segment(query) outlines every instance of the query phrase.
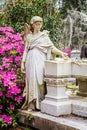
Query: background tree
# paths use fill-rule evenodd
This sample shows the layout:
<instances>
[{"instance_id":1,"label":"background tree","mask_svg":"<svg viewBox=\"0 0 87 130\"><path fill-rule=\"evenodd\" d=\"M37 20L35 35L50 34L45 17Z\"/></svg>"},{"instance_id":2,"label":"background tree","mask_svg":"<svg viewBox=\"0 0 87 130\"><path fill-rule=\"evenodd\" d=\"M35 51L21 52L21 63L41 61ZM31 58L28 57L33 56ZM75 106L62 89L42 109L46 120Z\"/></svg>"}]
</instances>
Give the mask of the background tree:
<instances>
[{"instance_id":1,"label":"background tree","mask_svg":"<svg viewBox=\"0 0 87 130\"><path fill-rule=\"evenodd\" d=\"M57 45L55 46L58 46L58 42L60 39L62 35L61 34L62 23L60 17L61 19L61 16L59 12L55 12L54 10L54 6L52 6L52 10L51 15L47 14L47 5L45 1L46 0L29 0L23 1L25 0L19 0L17 3L17 0L13 6L13 4L11 1L8 5L7 3L7 11L5 13L6 18L7 16L7 21L2 22L4 27L5 26L7 25L10 26L14 28L15 32L22 32L24 29L24 24L25 22L29 24L30 20L32 16L37 15L41 16L43 18L43 22L44 22L42 30L44 29L49 31L50 33L51 40Z\"/></svg>"},{"instance_id":2,"label":"background tree","mask_svg":"<svg viewBox=\"0 0 87 130\"><path fill-rule=\"evenodd\" d=\"M84 10L86 13L87 9L86 10L87 6L87 1L85 0L60 0L62 3L62 5L60 9L61 15L62 13L63 18L66 17L67 13L67 10L69 9L72 10L70 9L75 9L79 11L80 11Z\"/></svg>"},{"instance_id":3,"label":"background tree","mask_svg":"<svg viewBox=\"0 0 87 130\"><path fill-rule=\"evenodd\" d=\"M50 33L50 37L53 42L54 42L57 47L59 46L60 39L62 39L63 35L63 24L62 19L64 19L67 15L67 10L70 9L77 9L77 10L86 12L87 9L86 8L87 5L86 0L56 0L15 0L13 4L13 2L7 3L7 11L3 12L5 14L0 14L0 17L4 16L3 17L0 22L0 26L6 26L6 25L10 26L14 28L15 32L20 32L24 30L24 23L27 22L29 24L31 17L35 15L38 15L42 17L44 22L42 30L43 29L47 29ZM49 8L49 3L51 7ZM52 2L50 3L49 1L50 1ZM49 10L51 11L46 11ZM47 3L48 1L48 5ZM48 7L49 9L47 9Z\"/></svg>"}]
</instances>

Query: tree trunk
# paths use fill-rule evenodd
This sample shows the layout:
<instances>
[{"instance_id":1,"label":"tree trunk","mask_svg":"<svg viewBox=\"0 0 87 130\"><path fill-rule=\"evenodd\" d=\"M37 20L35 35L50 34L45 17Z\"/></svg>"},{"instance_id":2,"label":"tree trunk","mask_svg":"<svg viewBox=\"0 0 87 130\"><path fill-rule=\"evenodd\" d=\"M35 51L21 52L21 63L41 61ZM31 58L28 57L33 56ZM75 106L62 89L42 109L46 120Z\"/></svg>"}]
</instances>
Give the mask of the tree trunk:
<instances>
[{"instance_id":1,"label":"tree trunk","mask_svg":"<svg viewBox=\"0 0 87 130\"><path fill-rule=\"evenodd\" d=\"M77 10L80 11L81 11L81 0L77 0Z\"/></svg>"}]
</instances>

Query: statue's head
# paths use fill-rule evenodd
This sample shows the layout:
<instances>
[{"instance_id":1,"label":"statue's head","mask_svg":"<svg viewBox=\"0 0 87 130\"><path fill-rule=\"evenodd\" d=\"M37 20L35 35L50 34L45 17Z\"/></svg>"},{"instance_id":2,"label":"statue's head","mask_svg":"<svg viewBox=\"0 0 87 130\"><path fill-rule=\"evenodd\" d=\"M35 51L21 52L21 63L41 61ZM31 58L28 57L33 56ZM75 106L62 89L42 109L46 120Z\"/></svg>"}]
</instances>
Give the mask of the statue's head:
<instances>
[{"instance_id":1,"label":"statue's head","mask_svg":"<svg viewBox=\"0 0 87 130\"><path fill-rule=\"evenodd\" d=\"M43 22L42 18L39 16L33 16L30 21L30 23L31 25L35 23L36 22Z\"/></svg>"},{"instance_id":2,"label":"statue's head","mask_svg":"<svg viewBox=\"0 0 87 130\"><path fill-rule=\"evenodd\" d=\"M42 18L39 16L33 16L30 21L30 28L32 33L36 30L38 32L39 32L42 26L43 22Z\"/></svg>"}]
</instances>

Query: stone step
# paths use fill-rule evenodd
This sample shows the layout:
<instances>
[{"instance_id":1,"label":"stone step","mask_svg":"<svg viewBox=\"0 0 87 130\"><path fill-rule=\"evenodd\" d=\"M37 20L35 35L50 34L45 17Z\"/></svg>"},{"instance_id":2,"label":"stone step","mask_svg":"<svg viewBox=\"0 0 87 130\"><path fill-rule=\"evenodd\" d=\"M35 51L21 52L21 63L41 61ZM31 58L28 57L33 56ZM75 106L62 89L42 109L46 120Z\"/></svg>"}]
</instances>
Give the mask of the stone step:
<instances>
[{"instance_id":1,"label":"stone step","mask_svg":"<svg viewBox=\"0 0 87 130\"><path fill-rule=\"evenodd\" d=\"M81 116L87 118L87 97L80 97L78 96L77 100L76 98L72 99L71 112L72 113L78 116Z\"/></svg>"},{"instance_id":2,"label":"stone step","mask_svg":"<svg viewBox=\"0 0 87 130\"><path fill-rule=\"evenodd\" d=\"M83 118L78 116L72 115L68 115L64 116L56 117L42 113L39 111L31 111L31 112L24 110L19 110L19 112L21 115L19 121L22 124L28 127L31 126L29 127L33 127L40 130L87 130L87 118Z\"/></svg>"}]
</instances>

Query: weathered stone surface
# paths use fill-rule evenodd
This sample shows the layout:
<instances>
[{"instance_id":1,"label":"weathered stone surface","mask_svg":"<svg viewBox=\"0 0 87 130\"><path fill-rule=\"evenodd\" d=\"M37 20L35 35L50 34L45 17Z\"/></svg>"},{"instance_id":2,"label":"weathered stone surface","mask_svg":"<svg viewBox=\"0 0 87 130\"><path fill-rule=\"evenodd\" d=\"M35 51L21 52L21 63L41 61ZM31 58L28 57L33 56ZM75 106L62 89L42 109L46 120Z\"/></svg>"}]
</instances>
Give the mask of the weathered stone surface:
<instances>
[{"instance_id":1,"label":"weathered stone surface","mask_svg":"<svg viewBox=\"0 0 87 130\"><path fill-rule=\"evenodd\" d=\"M68 78L71 74L71 62L68 60L64 60L60 58L57 58L57 60L49 60L45 61L45 73L46 77L51 77L49 76L54 77L64 77L68 76Z\"/></svg>"},{"instance_id":2,"label":"weathered stone surface","mask_svg":"<svg viewBox=\"0 0 87 130\"><path fill-rule=\"evenodd\" d=\"M77 94L81 96L87 96L87 71L86 73L87 67L87 63L85 62L83 62L79 60L75 61L69 60L64 60L60 58L55 59L57 60L49 60L45 61L45 75L47 79L48 77L51 78L66 78L71 76L77 78L78 78L79 90ZM51 83L54 85L58 84L58 83L60 84L62 84L58 82L60 81L57 82L59 83L55 82L55 80L56 79L52 79L54 80L49 83L47 80L46 82L52 86ZM63 82L61 79L62 83L63 85ZM85 81L82 80L84 79Z\"/></svg>"},{"instance_id":3,"label":"weathered stone surface","mask_svg":"<svg viewBox=\"0 0 87 130\"><path fill-rule=\"evenodd\" d=\"M45 76L47 77L51 77L49 76L54 77L62 77L60 78L64 77L68 77L67 76L69 77L72 76L79 77L83 77L87 78L87 72L86 74L87 66L87 62L83 62L79 60L74 61L70 60L63 60L62 58L58 58L55 60L49 60L45 61Z\"/></svg>"},{"instance_id":4,"label":"weathered stone surface","mask_svg":"<svg viewBox=\"0 0 87 130\"><path fill-rule=\"evenodd\" d=\"M29 126L31 126L40 130L87 130L87 119L81 118L76 116L76 117L72 115L63 116L59 117L54 117L50 115L44 114L40 112L36 112L32 111L33 112L23 111L24 110L18 112L22 115L21 116L19 122L28 127ZM28 121L30 120L26 119L27 115L32 115L32 117L33 121Z\"/></svg>"},{"instance_id":5,"label":"weathered stone surface","mask_svg":"<svg viewBox=\"0 0 87 130\"><path fill-rule=\"evenodd\" d=\"M65 115L70 114L71 112L71 103L68 99L68 97L65 92L66 92L66 90L65 79L61 78L45 78L45 79L47 86L47 96L46 94L45 98L41 103L41 112L56 116Z\"/></svg>"},{"instance_id":6,"label":"weathered stone surface","mask_svg":"<svg viewBox=\"0 0 87 130\"><path fill-rule=\"evenodd\" d=\"M52 100L52 98L56 100L57 98L57 100L60 99L68 98L68 97L65 92L66 92L66 88L65 79L63 78L45 78L45 79L47 86L47 95L45 96L47 100L47 98L49 98L48 101L51 97Z\"/></svg>"},{"instance_id":7,"label":"weathered stone surface","mask_svg":"<svg viewBox=\"0 0 87 130\"><path fill-rule=\"evenodd\" d=\"M80 59L80 53L82 53L78 50L72 50L71 53L71 58L74 59Z\"/></svg>"},{"instance_id":8,"label":"weathered stone surface","mask_svg":"<svg viewBox=\"0 0 87 130\"><path fill-rule=\"evenodd\" d=\"M66 101L59 100L61 101L57 102L47 100L43 100L45 101L42 101L41 106L41 112L46 113L51 115L56 116L64 115L71 114L71 102L69 101L64 100Z\"/></svg>"},{"instance_id":9,"label":"weathered stone surface","mask_svg":"<svg viewBox=\"0 0 87 130\"><path fill-rule=\"evenodd\" d=\"M87 78L78 78L78 82L79 88L77 94L78 95L82 96L87 97Z\"/></svg>"},{"instance_id":10,"label":"weathered stone surface","mask_svg":"<svg viewBox=\"0 0 87 130\"><path fill-rule=\"evenodd\" d=\"M72 63L71 66L71 75L75 76L76 77L83 77L87 78L87 71L86 73L87 68L87 64L84 64L86 63L81 64L77 62L77 65L76 63Z\"/></svg>"},{"instance_id":11,"label":"weathered stone surface","mask_svg":"<svg viewBox=\"0 0 87 130\"><path fill-rule=\"evenodd\" d=\"M81 99L72 100L72 105L71 109L72 113L79 116L86 117L87 119L87 98L79 98Z\"/></svg>"}]
</instances>

